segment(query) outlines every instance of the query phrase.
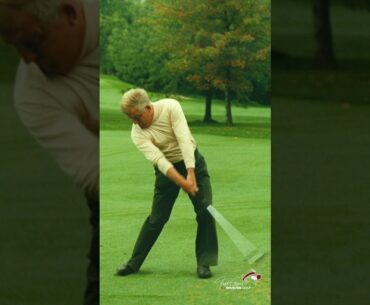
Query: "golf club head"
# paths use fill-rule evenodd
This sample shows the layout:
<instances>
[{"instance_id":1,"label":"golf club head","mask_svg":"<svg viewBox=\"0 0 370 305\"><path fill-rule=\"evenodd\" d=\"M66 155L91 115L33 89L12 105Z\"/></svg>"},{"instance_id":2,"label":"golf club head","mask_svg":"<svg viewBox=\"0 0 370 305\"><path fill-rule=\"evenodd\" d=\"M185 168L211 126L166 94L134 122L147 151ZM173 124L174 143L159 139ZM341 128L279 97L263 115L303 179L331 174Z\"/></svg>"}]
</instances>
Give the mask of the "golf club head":
<instances>
[{"instance_id":1,"label":"golf club head","mask_svg":"<svg viewBox=\"0 0 370 305\"><path fill-rule=\"evenodd\" d=\"M258 251L256 251L250 255L249 256L244 258L244 261L249 261L247 262L251 265L261 260L265 255L266 254Z\"/></svg>"}]
</instances>

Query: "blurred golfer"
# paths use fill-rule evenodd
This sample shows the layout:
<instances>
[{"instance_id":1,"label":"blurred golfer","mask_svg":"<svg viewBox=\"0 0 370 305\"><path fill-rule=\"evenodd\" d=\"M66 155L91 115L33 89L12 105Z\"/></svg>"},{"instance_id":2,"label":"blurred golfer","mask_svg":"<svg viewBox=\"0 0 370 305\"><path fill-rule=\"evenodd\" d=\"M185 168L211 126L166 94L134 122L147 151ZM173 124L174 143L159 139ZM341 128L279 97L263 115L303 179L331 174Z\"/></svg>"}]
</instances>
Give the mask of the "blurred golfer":
<instances>
[{"instance_id":1,"label":"blurred golfer","mask_svg":"<svg viewBox=\"0 0 370 305\"><path fill-rule=\"evenodd\" d=\"M154 166L156 180L151 213L144 223L139 235L130 260L117 270L117 274L123 276L138 272L148 254L169 218L180 188L188 193L195 210L198 226L196 240L197 273L199 278L210 278L212 274L209 267L217 264L218 254L218 245L215 224L214 220L207 210L207 206L212 204L212 190L205 160L198 150L196 143L190 132L187 122L179 102L173 99L163 99L152 103L144 89L132 89L123 95L121 109L133 122L131 136L135 145Z\"/></svg>"},{"instance_id":2,"label":"blurred golfer","mask_svg":"<svg viewBox=\"0 0 370 305\"><path fill-rule=\"evenodd\" d=\"M99 285L98 260L99 251L98 236L99 198L98 194L99 184L99 61L99 5L97 0L0 0L0 34L4 41L15 46L22 58L18 68L15 86L15 107L22 122L39 143L52 154L63 171L73 178L75 182L85 191L91 211L91 223L93 227L93 236L89 255L88 284L85 294L85 304L98 304Z\"/></svg>"}]
</instances>

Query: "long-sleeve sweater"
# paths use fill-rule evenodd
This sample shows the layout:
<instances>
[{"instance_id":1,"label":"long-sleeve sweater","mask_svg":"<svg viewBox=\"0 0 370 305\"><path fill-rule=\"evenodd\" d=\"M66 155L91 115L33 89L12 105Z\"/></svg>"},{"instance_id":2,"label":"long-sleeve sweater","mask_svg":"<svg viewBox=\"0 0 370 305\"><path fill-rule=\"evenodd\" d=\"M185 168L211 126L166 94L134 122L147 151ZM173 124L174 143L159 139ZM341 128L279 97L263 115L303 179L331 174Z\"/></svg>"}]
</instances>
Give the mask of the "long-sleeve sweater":
<instances>
[{"instance_id":1,"label":"long-sleeve sweater","mask_svg":"<svg viewBox=\"0 0 370 305\"><path fill-rule=\"evenodd\" d=\"M153 120L149 128L142 129L139 125L133 124L131 133L131 137L134 143L137 147L152 164L156 166L162 173L166 175L168 169L172 167L174 163L184 160L186 168L195 168L194 152L196 148L196 143L190 131L183 111L179 102L173 99L163 99L153 103L154 111Z\"/></svg>"}]
</instances>

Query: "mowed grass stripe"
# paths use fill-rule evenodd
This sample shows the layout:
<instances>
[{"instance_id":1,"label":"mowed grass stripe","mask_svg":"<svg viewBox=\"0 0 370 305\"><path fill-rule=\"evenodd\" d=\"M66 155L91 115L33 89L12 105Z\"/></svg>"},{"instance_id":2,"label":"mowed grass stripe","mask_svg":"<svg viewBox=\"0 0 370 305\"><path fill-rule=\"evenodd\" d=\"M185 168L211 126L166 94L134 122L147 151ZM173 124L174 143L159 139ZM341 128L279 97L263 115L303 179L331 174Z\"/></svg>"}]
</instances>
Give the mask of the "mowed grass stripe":
<instances>
[{"instance_id":1,"label":"mowed grass stripe","mask_svg":"<svg viewBox=\"0 0 370 305\"><path fill-rule=\"evenodd\" d=\"M102 304L119 304L123 297L126 304L152 304L157 302L152 292L161 293L159 304L173 304L180 297L188 304L210 304L201 300L206 298L216 304L235 304L245 300L246 294L234 294L220 290L217 280L221 276L234 278L250 269L250 265L243 261L234 245L219 229L220 255L220 266L215 269L215 279L202 285L195 276L194 241L196 227L192 205L182 191L172 213L170 222L166 225L161 236L151 252L140 274L124 279L113 276L115 268L129 258L139 230L150 209L154 180L152 167L132 144L129 135L129 131L102 131L101 136L102 146L111 147L114 152L117 147L124 147L125 151L122 155L109 155L104 153L110 149L102 150L101 167L101 178L104 184L101 190L102 201L101 212L101 244ZM269 252L270 242L269 207L269 141L240 139L197 134L196 137L201 151L206 157L213 184L215 206L248 238L264 251ZM258 304L258 300L264 300L265 304L269 302L269 280L267 280L261 290L250 304ZM269 279L269 255L257 269ZM130 298L124 297L132 294Z\"/></svg>"}]
</instances>

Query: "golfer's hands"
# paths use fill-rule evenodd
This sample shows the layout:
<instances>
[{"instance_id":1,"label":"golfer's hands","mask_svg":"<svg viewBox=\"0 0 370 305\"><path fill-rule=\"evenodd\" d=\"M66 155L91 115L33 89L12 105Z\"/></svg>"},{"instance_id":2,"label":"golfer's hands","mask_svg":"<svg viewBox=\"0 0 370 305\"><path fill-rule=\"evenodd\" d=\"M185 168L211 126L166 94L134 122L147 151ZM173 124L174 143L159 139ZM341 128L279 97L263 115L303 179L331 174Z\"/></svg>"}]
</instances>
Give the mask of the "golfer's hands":
<instances>
[{"instance_id":1,"label":"golfer's hands","mask_svg":"<svg viewBox=\"0 0 370 305\"><path fill-rule=\"evenodd\" d=\"M196 185L195 185L187 179L180 185L183 190L187 193L193 197L195 197L195 196L198 191L198 189Z\"/></svg>"},{"instance_id":2,"label":"golfer's hands","mask_svg":"<svg viewBox=\"0 0 370 305\"><path fill-rule=\"evenodd\" d=\"M197 186L196 176L195 175L194 168L188 168L187 170L188 172L186 180L187 184L187 190L186 190L183 188L187 193L194 197L199 190Z\"/></svg>"},{"instance_id":3,"label":"golfer's hands","mask_svg":"<svg viewBox=\"0 0 370 305\"><path fill-rule=\"evenodd\" d=\"M189 168L186 180L181 174L180 175L174 167L170 167L165 175L169 178L184 190L185 192L194 197L198 191L195 174L193 168Z\"/></svg>"}]
</instances>

